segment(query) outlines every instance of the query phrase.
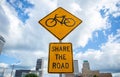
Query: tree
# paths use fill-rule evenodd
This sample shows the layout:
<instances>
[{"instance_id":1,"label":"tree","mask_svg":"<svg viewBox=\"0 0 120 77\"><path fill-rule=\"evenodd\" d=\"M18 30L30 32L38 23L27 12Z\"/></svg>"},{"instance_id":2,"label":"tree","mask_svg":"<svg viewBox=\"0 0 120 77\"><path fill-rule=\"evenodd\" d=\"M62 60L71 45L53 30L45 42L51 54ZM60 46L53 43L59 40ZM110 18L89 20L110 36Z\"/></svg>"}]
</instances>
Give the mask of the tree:
<instances>
[{"instance_id":1,"label":"tree","mask_svg":"<svg viewBox=\"0 0 120 77\"><path fill-rule=\"evenodd\" d=\"M39 77L35 74L31 73L27 74L26 73L25 77Z\"/></svg>"},{"instance_id":2,"label":"tree","mask_svg":"<svg viewBox=\"0 0 120 77\"><path fill-rule=\"evenodd\" d=\"M99 77L96 75L92 76L95 77Z\"/></svg>"}]
</instances>

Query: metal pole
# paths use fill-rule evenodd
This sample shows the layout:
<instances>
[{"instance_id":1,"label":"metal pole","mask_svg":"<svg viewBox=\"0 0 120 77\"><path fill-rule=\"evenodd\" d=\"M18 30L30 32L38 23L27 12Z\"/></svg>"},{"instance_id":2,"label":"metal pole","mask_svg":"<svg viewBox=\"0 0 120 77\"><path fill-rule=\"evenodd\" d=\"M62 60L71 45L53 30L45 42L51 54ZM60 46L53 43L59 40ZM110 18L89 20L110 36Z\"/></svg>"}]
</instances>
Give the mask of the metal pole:
<instances>
[{"instance_id":1,"label":"metal pole","mask_svg":"<svg viewBox=\"0 0 120 77\"><path fill-rule=\"evenodd\" d=\"M12 65L12 67L11 76L9 77L12 77L13 72L14 68L14 65Z\"/></svg>"},{"instance_id":2,"label":"metal pole","mask_svg":"<svg viewBox=\"0 0 120 77\"><path fill-rule=\"evenodd\" d=\"M59 74L59 77L62 77L62 74Z\"/></svg>"},{"instance_id":3,"label":"metal pole","mask_svg":"<svg viewBox=\"0 0 120 77\"><path fill-rule=\"evenodd\" d=\"M59 40L59 43L63 42L61 41L63 40Z\"/></svg>"}]
</instances>

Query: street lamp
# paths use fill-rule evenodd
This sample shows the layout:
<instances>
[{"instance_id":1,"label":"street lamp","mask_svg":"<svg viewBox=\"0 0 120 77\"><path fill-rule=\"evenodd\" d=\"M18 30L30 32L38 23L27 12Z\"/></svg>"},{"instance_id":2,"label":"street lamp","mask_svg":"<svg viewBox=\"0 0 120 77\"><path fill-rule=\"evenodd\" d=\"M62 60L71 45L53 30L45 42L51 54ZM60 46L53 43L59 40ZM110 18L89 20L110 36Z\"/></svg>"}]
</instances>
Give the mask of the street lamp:
<instances>
[{"instance_id":1,"label":"street lamp","mask_svg":"<svg viewBox=\"0 0 120 77\"><path fill-rule=\"evenodd\" d=\"M16 62L18 63L12 64L12 69L10 77L12 77L14 68L16 64L17 65L20 64L20 61Z\"/></svg>"},{"instance_id":2,"label":"street lamp","mask_svg":"<svg viewBox=\"0 0 120 77\"><path fill-rule=\"evenodd\" d=\"M12 77L13 72L14 68L15 65L13 63L12 68L12 69L10 77Z\"/></svg>"},{"instance_id":3,"label":"street lamp","mask_svg":"<svg viewBox=\"0 0 120 77\"><path fill-rule=\"evenodd\" d=\"M4 73L6 68L4 66L3 70L2 75L4 77Z\"/></svg>"}]
</instances>

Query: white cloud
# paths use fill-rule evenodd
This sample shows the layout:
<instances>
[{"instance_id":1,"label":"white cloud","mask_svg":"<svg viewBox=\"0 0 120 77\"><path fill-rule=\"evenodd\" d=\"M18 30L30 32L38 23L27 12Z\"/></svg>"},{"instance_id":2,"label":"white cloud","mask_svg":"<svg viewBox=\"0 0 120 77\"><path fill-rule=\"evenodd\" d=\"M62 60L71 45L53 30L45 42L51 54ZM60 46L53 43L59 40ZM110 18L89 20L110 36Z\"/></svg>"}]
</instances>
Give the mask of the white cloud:
<instances>
[{"instance_id":1,"label":"white cloud","mask_svg":"<svg viewBox=\"0 0 120 77\"><path fill-rule=\"evenodd\" d=\"M4 68L8 67L8 64L2 63L0 63L0 67L4 67Z\"/></svg>"},{"instance_id":2,"label":"white cloud","mask_svg":"<svg viewBox=\"0 0 120 77\"><path fill-rule=\"evenodd\" d=\"M111 76L116 77L120 77L120 73L113 73L113 75Z\"/></svg>"},{"instance_id":3,"label":"white cloud","mask_svg":"<svg viewBox=\"0 0 120 77\"><path fill-rule=\"evenodd\" d=\"M98 6L99 6L99 9L108 9L108 13L107 11L106 16L110 14L114 14L112 15L115 16L115 17L119 15L119 11L120 11L119 7L118 7L115 5L120 4L120 1L118 0L109 0L111 1L106 0L102 0L102 2L101 0ZM102 7L101 8L101 6L102 6Z\"/></svg>"},{"instance_id":4,"label":"white cloud","mask_svg":"<svg viewBox=\"0 0 120 77\"><path fill-rule=\"evenodd\" d=\"M119 60L120 62L120 52L119 54L120 46L120 42L119 44L120 40L118 39L117 41L117 37L120 37L120 33L116 34L118 35L112 36L110 34L110 38L107 43L106 43L102 45L100 50L88 49L86 52L82 53L84 52L80 52L76 54L75 53L75 58L80 60L80 63L81 65L83 60L88 60L90 63L92 69L100 69L100 71L107 71L111 72L109 71L116 72L120 72L120 68L119 70L120 66L119 67L120 63Z\"/></svg>"},{"instance_id":5,"label":"white cloud","mask_svg":"<svg viewBox=\"0 0 120 77\"><path fill-rule=\"evenodd\" d=\"M7 34L8 33L9 23L8 17L6 15L4 9L3 11L3 7L0 6L0 27L1 31L0 29L0 34Z\"/></svg>"},{"instance_id":6,"label":"white cloud","mask_svg":"<svg viewBox=\"0 0 120 77\"><path fill-rule=\"evenodd\" d=\"M82 9L79 7L81 6L76 3L72 3L70 8L71 8L73 12L80 12Z\"/></svg>"},{"instance_id":7,"label":"white cloud","mask_svg":"<svg viewBox=\"0 0 120 77\"><path fill-rule=\"evenodd\" d=\"M5 39L8 46L10 45L11 46L15 46L16 44L17 42L18 44L18 40L22 38L22 34L21 36L22 32L21 27L19 27L23 24L21 22L17 17L15 10L6 3L4 2L2 5L3 8L5 12L5 16L9 19L6 19L9 20L10 23L8 23L8 27L9 26L7 30L9 32L3 36L5 36ZM5 21L6 21L7 20L5 20ZM11 42L12 42L12 43L11 44Z\"/></svg>"}]
</instances>

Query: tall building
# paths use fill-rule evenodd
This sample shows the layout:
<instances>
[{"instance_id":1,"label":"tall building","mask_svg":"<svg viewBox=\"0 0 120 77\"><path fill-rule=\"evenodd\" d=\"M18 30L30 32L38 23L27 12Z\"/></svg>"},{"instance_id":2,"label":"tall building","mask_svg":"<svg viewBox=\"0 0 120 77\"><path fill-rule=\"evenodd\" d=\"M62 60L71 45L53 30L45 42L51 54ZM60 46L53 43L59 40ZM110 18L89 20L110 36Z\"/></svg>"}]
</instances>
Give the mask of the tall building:
<instances>
[{"instance_id":1,"label":"tall building","mask_svg":"<svg viewBox=\"0 0 120 77\"><path fill-rule=\"evenodd\" d=\"M43 59L37 59L36 67L36 71L42 70L43 68Z\"/></svg>"},{"instance_id":2,"label":"tall building","mask_svg":"<svg viewBox=\"0 0 120 77\"><path fill-rule=\"evenodd\" d=\"M82 71L87 71L85 70L89 71L90 69L89 62L86 60L84 60Z\"/></svg>"},{"instance_id":3,"label":"tall building","mask_svg":"<svg viewBox=\"0 0 120 77\"><path fill-rule=\"evenodd\" d=\"M82 72L82 76L87 77L89 77L90 72L90 68L89 63L87 60L84 60L83 65Z\"/></svg>"},{"instance_id":4,"label":"tall building","mask_svg":"<svg viewBox=\"0 0 120 77\"><path fill-rule=\"evenodd\" d=\"M5 43L5 39L0 35L0 53L1 55L2 49Z\"/></svg>"},{"instance_id":5,"label":"tall building","mask_svg":"<svg viewBox=\"0 0 120 77\"><path fill-rule=\"evenodd\" d=\"M76 76L79 72L78 61L79 60L74 60L74 73Z\"/></svg>"},{"instance_id":6,"label":"tall building","mask_svg":"<svg viewBox=\"0 0 120 77\"><path fill-rule=\"evenodd\" d=\"M43 59L41 58L39 59L37 59L36 67L36 71L40 72L39 73L39 77L43 77Z\"/></svg>"}]
</instances>

